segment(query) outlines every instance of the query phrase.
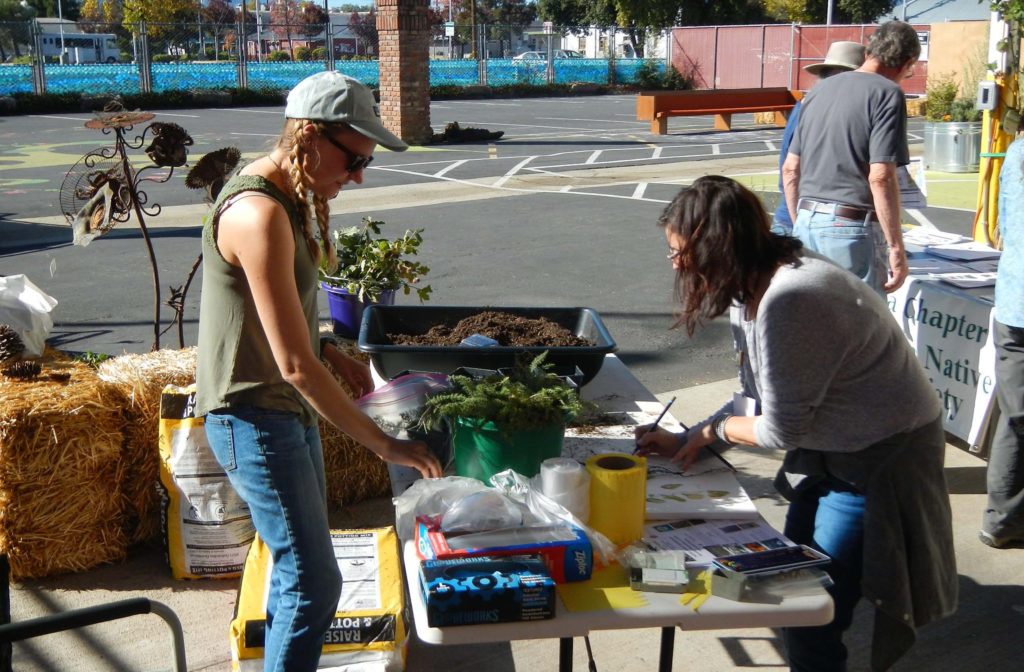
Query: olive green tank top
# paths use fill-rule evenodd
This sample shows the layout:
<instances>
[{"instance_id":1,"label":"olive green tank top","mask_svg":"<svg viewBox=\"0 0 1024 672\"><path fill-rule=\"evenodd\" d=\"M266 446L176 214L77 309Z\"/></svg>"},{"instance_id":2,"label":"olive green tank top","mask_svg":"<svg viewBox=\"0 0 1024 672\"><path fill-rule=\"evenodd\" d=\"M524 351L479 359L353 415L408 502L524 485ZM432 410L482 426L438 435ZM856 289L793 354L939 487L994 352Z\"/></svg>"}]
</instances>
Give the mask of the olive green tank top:
<instances>
[{"instance_id":1,"label":"olive green tank top","mask_svg":"<svg viewBox=\"0 0 1024 672\"><path fill-rule=\"evenodd\" d=\"M242 269L227 262L220 253L216 240L218 219L226 203L241 192L259 192L276 200L285 208L292 226L295 245L294 274L314 353L319 353L317 295L317 268L302 234L302 222L296 206L277 186L260 175L236 175L225 185L213 206L202 232L203 273L199 328L197 378L196 415L239 406L251 406L297 413L304 425L311 426L316 422L317 414L299 392L281 376L259 318L246 277Z\"/></svg>"}]
</instances>

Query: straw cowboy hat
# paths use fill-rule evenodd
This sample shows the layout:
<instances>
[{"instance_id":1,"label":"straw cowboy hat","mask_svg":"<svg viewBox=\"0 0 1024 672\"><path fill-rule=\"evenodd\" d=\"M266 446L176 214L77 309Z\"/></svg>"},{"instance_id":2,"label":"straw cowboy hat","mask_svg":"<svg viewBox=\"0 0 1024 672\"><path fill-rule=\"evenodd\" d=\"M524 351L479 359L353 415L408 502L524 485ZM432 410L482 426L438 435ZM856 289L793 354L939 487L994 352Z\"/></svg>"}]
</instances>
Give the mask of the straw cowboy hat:
<instances>
[{"instance_id":1,"label":"straw cowboy hat","mask_svg":"<svg viewBox=\"0 0 1024 672\"><path fill-rule=\"evenodd\" d=\"M824 62L805 66L804 70L813 75L818 75L823 69L834 68L846 70L857 70L865 61L865 47L859 43L850 41L837 41L830 45L826 54Z\"/></svg>"}]
</instances>

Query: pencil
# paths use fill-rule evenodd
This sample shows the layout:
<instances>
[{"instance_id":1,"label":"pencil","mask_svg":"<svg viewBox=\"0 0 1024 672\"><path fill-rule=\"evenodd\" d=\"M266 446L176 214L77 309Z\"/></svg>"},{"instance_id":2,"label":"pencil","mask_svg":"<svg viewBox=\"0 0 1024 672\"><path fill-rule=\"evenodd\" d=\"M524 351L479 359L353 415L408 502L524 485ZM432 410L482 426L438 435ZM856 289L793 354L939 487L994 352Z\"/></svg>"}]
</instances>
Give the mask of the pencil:
<instances>
[{"instance_id":1,"label":"pencil","mask_svg":"<svg viewBox=\"0 0 1024 672\"><path fill-rule=\"evenodd\" d=\"M704 447L716 458L734 473L738 470L718 452L709 445ZM685 433L689 431L689 427L680 421L679 423Z\"/></svg>"},{"instance_id":2,"label":"pencil","mask_svg":"<svg viewBox=\"0 0 1024 672\"><path fill-rule=\"evenodd\" d=\"M676 399L676 397L673 397L667 402L654 422L637 440L655 429L666 414ZM633 454L635 454L639 449L639 445L634 449Z\"/></svg>"}]
</instances>

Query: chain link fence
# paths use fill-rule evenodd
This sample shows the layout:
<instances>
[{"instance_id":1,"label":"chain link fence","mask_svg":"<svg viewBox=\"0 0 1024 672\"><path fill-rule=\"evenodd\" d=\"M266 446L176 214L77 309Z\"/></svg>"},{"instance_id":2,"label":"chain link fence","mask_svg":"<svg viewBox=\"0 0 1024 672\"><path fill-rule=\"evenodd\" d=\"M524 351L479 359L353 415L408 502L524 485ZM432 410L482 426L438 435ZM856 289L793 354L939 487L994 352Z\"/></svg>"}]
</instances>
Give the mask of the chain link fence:
<instances>
[{"instance_id":1,"label":"chain link fence","mask_svg":"<svg viewBox=\"0 0 1024 672\"><path fill-rule=\"evenodd\" d=\"M334 68L373 87L380 83L375 41L351 32L346 24L283 24L254 21L214 23L197 18L194 22L169 24L143 23L132 25L80 22L62 32L42 31L36 22L0 22L0 95L19 93L70 93L93 94L187 91L206 92L228 89L287 90L312 73ZM636 48L620 40L621 34L610 29L576 28L558 34L527 30L515 25L437 26L430 44L430 85L451 87L565 84L580 82L595 84L636 83L648 86L665 76L669 40L661 36L644 45L656 58L633 58Z\"/></svg>"}]
</instances>

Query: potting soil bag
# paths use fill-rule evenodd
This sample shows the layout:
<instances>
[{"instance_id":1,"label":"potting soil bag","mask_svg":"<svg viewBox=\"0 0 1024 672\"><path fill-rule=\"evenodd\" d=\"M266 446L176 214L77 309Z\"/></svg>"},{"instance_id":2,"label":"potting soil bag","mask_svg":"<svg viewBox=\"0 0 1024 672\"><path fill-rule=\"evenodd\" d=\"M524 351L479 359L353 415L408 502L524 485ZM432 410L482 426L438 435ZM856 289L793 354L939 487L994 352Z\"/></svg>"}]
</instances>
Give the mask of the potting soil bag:
<instances>
[{"instance_id":1,"label":"potting soil bag","mask_svg":"<svg viewBox=\"0 0 1024 672\"><path fill-rule=\"evenodd\" d=\"M447 429L426 431L418 425L428 396L451 389L447 375L432 373L409 373L398 377L374 391L356 400L356 405L378 425L387 435L400 439L408 439L424 441L443 467L448 463L450 450L450 438ZM421 475L418 469L387 463L394 497L402 494Z\"/></svg>"},{"instance_id":2,"label":"potting soil bag","mask_svg":"<svg viewBox=\"0 0 1024 672\"><path fill-rule=\"evenodd\" d=\"M248 507L235 492L225 473L216 460L206 439L202 418L194 417L195 389L193 385L186 387L166 386L161 396L159 430L161 513L165 547L172 574L175 579L232 578L239 576L255 532Z\"/></svg>"},{"instance_id":3,"label":"potting soil bag","mask_svg":"<svg viewBox=\"0 0 1024 672\"><path fill-rule=\"evenodd\" d=\"M331 531L332 543L342 578L342 592L335 617L325 637L318 669L351 672L397 672L403 670L407 639L405 616L404 591L398 542L394 527L372 529ZM230 631L233 671L238 672L262 672L267 592L273 562L269 550L257 537L247 556Z\"/></svg>"}]
</instances>

